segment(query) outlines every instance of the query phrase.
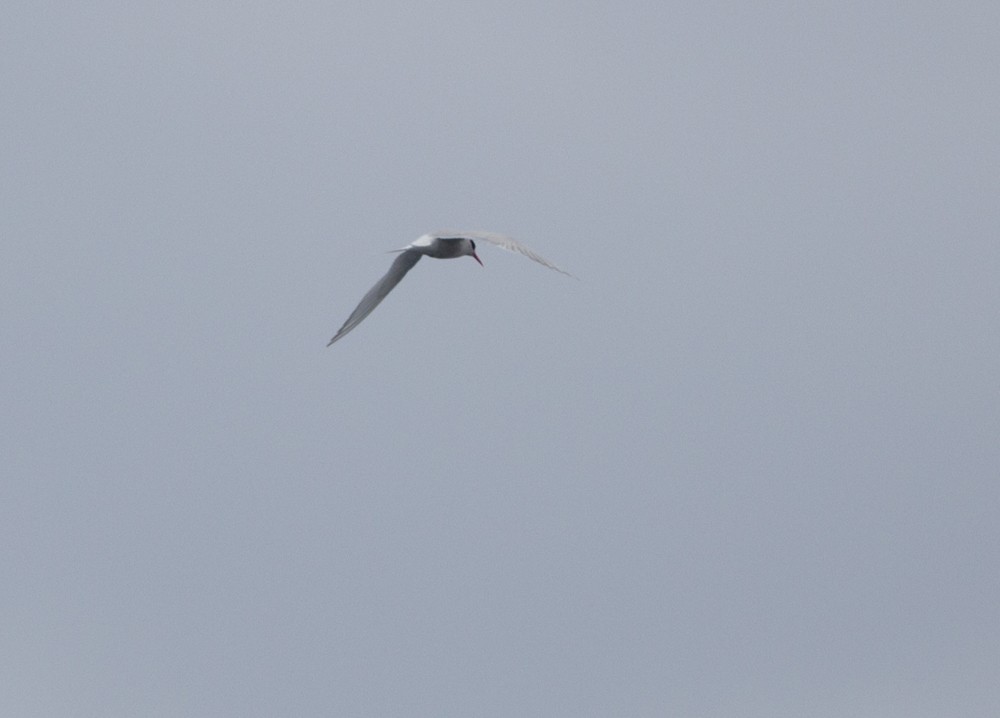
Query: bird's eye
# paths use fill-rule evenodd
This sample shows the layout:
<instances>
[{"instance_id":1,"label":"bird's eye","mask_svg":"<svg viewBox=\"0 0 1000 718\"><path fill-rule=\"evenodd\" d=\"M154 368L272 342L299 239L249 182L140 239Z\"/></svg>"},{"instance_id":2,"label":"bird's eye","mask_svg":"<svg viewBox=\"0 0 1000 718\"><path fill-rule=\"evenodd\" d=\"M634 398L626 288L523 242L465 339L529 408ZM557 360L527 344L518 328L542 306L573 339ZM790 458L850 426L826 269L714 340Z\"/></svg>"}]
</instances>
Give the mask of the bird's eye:
<instances>
[{"instance_id":1,"label":"bird's eye","mask_svg":"<svg viewBox=\"0 0 1000 718\"><path fill-rule=\"evenodd\" d=\"M476 249L476 245L474 240L470 240L471 247L474 251Z\"/></svg>"}]
</instances>

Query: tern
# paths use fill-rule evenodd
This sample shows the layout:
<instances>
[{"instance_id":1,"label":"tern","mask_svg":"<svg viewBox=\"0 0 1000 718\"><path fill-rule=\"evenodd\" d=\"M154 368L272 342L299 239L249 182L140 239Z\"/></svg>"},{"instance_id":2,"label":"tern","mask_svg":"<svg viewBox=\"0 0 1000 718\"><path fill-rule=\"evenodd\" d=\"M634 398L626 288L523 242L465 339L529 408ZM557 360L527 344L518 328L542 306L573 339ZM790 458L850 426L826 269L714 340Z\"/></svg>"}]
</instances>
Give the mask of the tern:
<instances>
[{"instance_id":1,"label":"tern","mask_svg":"<svg viewBox=\"0 0 1000 718\"><path fill-rule=\"evenodd\" d=\"M342 326L329 342L327 347L339 340L363 321L417 263L422 256L444 259L470 256L484 266L476 252L476 240L483 241L507 250L517 252L549 268L572 277L569 273L557 267L536 253L509 237L491 232L475 231L439 231L422 236L404 248L392 251L400 253L387 272L367 293Z\"/></svg>"}]
</instances>

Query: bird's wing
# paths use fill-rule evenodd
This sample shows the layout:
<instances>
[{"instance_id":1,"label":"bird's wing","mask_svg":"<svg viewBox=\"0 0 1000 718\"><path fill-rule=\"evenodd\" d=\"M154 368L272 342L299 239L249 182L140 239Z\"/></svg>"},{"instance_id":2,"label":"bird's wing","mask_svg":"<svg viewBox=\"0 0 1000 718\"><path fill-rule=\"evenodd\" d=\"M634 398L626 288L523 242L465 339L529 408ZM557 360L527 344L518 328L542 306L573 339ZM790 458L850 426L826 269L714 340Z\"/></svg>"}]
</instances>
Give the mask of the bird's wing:
<instances>
[{"instance_id":1,"label":"bird's wing","mask_svg":"<svg viewBox=\"0 0 1000 718\"><path fill-rule=\"evenodd\" d=\"M327 345L329 346L349 332L368 316L402 279L405 275L420 259L421 253L417 251L406 249L395 259L387 273L368 291L359 304Z\"/></svg>"},{"instance_id":2,"label":"bird's wing","mask_svg":"<svg viewBox=\"0 0 1000 718\"><path fill-rule=\"evenodd\" d=\"M576 278L571 274L553 264L549 261L510 237L492 232L479 231L454 232L445 230L440 232L436 232L433 236L441 239L456 238L466 238L474 240L481 240L492 244L506 250L519 253L549 268L571 277Z\"/></svg>"}]
</instances>

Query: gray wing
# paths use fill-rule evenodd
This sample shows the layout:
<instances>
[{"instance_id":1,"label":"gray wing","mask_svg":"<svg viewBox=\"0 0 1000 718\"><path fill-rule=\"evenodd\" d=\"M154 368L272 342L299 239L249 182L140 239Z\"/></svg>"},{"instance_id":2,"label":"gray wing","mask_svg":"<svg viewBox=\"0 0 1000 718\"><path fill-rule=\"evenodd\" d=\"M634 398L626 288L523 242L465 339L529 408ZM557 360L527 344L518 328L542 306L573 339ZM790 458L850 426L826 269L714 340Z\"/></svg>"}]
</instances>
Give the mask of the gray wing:
<instances>
[{"instance_id":1,"label":"gray wing","mask_svg":"<svg viewBox=\"0 0 1000 718\"><path fill-rule=\"evenodd\" d=\"M474 240L481 240L492 244L506 250L519 253L546 267L571 277L576 278L571 274L553 264L549 261L510 237L492 232L480 231L449 231L445 230L432 235L439 238L466 238Z\"/></svg>"},{"instance_id":2,"label":"gray wing","mask_svg":"<svg viewBox=\"0 0 1000 718\"><path fill-rule=\"evenodd\" d=\"M368 316L402 279L405 275L420 259L422 253L412 250L404 250L394 261L388 271L366 294L347 320L330 341L327 346L331 345L349 332Z\"/></svg>"}]
</instances>

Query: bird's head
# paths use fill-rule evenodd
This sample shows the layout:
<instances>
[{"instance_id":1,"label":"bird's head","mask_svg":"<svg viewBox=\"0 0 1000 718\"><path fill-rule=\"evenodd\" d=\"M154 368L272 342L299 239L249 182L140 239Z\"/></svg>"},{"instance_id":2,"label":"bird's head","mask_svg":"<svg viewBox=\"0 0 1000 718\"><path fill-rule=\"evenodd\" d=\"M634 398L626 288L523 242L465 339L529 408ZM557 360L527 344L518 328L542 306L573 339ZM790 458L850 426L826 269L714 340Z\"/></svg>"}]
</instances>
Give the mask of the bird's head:
<instances>
[{"instance_id":1,"label":"bird's head","mask_svg":"<svg viewBox=\"0 0 1000 718\"><path fill-rule=\"evenodd\" d=\"M476 252L476 246L475 241L470 239L468 242L467 253L471 256L482 266L485 266L481 260L478 256Z\"/></svg>"}]
</instances>

